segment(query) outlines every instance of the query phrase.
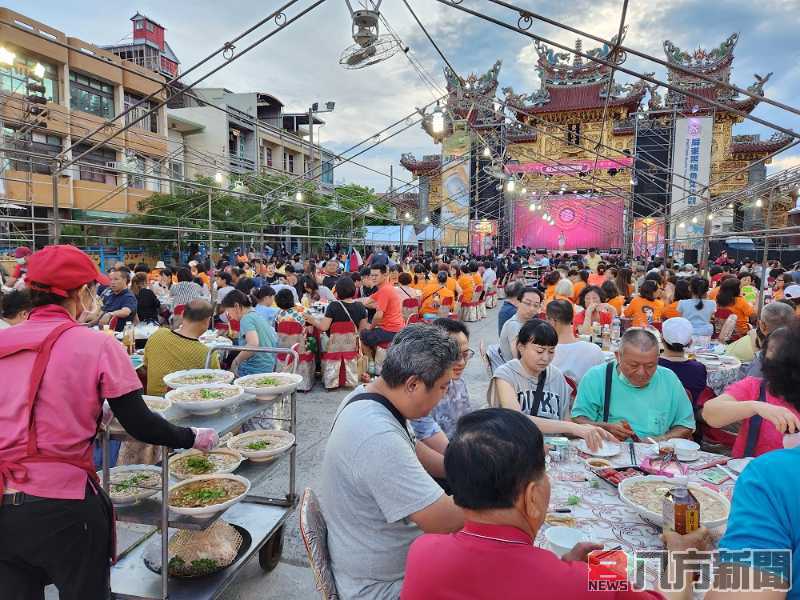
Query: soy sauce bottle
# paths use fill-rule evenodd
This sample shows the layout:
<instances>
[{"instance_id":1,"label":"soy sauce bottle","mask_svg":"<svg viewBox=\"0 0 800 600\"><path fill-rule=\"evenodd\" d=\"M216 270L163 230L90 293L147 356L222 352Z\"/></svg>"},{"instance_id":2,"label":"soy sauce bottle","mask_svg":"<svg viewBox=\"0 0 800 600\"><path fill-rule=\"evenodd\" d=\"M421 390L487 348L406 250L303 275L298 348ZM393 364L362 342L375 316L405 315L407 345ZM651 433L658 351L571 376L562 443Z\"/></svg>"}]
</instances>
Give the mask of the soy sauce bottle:
<instances>
[{"instance_id":1,"label":"soy sauce bottle","mask_svg":"<svg viewBox=\"0 0 800 600\"><path fill-rule=\"evenodd\" d=\"M663 502L663 525L665 531L673 531L679 534L684 535L700 528L700 503L688 487L688 480L684 477L675 477L675 487L666 493Z\"/></svg>"}]
</instances>

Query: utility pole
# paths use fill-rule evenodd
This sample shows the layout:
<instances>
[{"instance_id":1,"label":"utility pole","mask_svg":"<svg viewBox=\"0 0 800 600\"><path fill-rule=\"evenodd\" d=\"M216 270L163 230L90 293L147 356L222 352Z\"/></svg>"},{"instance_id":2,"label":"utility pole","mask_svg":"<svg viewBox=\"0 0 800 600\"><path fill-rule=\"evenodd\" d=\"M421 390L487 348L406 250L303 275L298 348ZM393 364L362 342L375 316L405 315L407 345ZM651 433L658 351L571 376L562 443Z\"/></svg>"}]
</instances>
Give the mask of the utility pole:
<instances>
[{"instance_id":1,"label":"utility pole","mask_svg":"<svg viewBox=\"0 0 800 600\"><path fill-rule=\"evenodd\" d=\"M769 240L769 234L766 233L764 239L764 245L762 257L762 263L760 289L756 314L760 317L762 309L764 305L766 285L768 277L767 269ZM767 212L767 218L763 228L767 232L770 228L774 193L776 189L772 189L769 194Z\"/></svg>"},{"instance_id":2,"label":"utility pole","mask_svg":"<svg viewBox=\"0 0 800 600\"><path fill-rule=\"evenodd\" d=\"M52 199L53 221L53 243L57 246L60 242L60 226L59 203L58 191L59 171L59 163L54 161L52 179Z\"/></svg>"},{"instance_id":3,"label":"utility pole","mask_svg":"<svg viewBox=\"0 0 800 600\"><path fill-rule=\"evenodd\" d=\"M209 265L213 265L213 259L212 255L213 249L213 243L212 220L212 192L210 189L208 192L207 208L208 216L208 249Z\"/></svg>"},{"instance_id":4,"label":"utility pole","mask_svg":"<svg viewBox=\"0 0 800 600\"><path fill-rule=\"evenodd\" d=\"M314 114L313 107L310 107L308 111L309 127L309 145L310 169L305 169L307 178L310 180L313 180L313 173L314 165L313 167L314 147L313 128L313 124Z\"/></svg>"}]
</instances>

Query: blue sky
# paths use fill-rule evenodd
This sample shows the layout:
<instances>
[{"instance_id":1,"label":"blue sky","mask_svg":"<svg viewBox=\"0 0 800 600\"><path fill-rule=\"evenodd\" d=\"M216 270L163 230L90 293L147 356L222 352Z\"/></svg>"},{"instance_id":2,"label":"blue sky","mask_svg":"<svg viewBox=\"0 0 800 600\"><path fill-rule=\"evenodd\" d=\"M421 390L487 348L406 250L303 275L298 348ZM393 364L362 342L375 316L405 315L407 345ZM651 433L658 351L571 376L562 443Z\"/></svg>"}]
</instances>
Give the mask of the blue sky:
<instances>
[{"instance_id":1,"label":"blue sky","mask_svg":"<svg viewBox=\"0 0 800 600\"><path fill-rule=\"evenodd\" d=\"M349 14L344 0L327 0L324 4L209 79L207 84L242 91L258 90L274 94L291 110L304 111L313 101L337 101L336 112L324 116L328 124L321 131L323 144L338 152L370 136L434 98L434 91L422 81L402 54L367 69L348 71L337 65L340 52L351 43ZM662 41L667 38L686 50L716 47L734 31L740 34L732 80L742 88L752 84L754 74L775 71L765 90L768 97L796 106L800 87L799 0L714 0L630 0L626 45L663 58ZM262 3L228 0L224 3L205 0L164 2L144 0L111 4L100 0L81 0L69 3L54 0L11 1L6 6L81 39L101 45L112 44L131 34L130 17L138 10L167 27L167 38L185 69L263 17L280 4L274 0ZM529 39L432 0L408 0L458 73L485 72L499 57L503 62L500 78L501 87L511 85L518 93L539 87L534 68L536 56ZM560 3L524 0L518 5L604 38L612 37L618 26L622 0L576 0ZM382 12L429 74L443 87L443 64L400 0L383 0ZM419 127L413 127L357 159L387 174L392 163L398 180L409 180L411 175L398 164L401 152L414 152L418 157L439 151ZM364 184L383 192L388 186L388 178L348 164L337 169L335 178ZM762 103L753 114L800 131L800 117ZM530 31L572 47L576 35L536 21ZM464 0L463 5L515 24L515 14L482 0ZM638 71L655 71L658 79L666 80L664 68L630 56L625 66ZM736 133L771 133L767 129L747 121L736 127ZM800 165L800 152L778 158L774 168ZM271 29L269 23L239 44L240 48ZM584 49L596 46L589 40L584 40ZM309 0L297 3L305 7Z\"/></svg>"}]
</instances>

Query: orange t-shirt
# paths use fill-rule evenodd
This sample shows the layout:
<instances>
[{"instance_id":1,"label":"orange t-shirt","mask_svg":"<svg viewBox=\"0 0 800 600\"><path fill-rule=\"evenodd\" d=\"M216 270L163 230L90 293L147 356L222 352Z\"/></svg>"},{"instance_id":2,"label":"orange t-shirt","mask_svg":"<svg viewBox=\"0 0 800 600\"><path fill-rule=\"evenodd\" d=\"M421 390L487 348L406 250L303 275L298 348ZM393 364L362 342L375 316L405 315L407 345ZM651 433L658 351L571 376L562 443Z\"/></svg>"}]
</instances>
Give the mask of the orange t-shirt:
<instances>
[{"instance_id":1,"label":"orange t-shirt","mask_svg":"<svg viewBox=\"0 0 800 600\"><path fill-rule=\"evenodd\" d=\"M479 286L483 286L483 281L481 275L477 273L472 273L472 277L476 288Z\"/></svg>"},{"instance_id":2,"label":"orange t-shirt","mask_svg":"<svg viewBox=\"0 0 800 600\"><path fill-rule=\"evenodd\" d=\"M716 300L720 290L720 286L716 286L718 287L713 288L708 292L707 297L708 299L712 300Z\"/></svg>"},{"instance_id":3,"label":"orange t-shirt","mask_svg":"<svg viewBox=\"0 0 800 600\"><path fill-rule=\"evenodd\" d=\"M428 283L422 291L421 306L419 311L422 315L429 314L433 314L437 313L438 309L436 296L438 296L438 302L440 303L447 298L454 299L454 293L437 282Z\"/></svg>"},{"instance_id":4,"label":"orange t-shirt","mask_svg":"<svg viewBox=\"0 0 800 600\"><path fill-rule=\"evenodd\" d=\"M555 284L546 287L544 298L546 302L554 298L555 296Z\"/></svg>"},{"instance_id":5,"label":"orange t-shirt","mask_svg":"<svg viewBox=\"0 0 800 600\"><path fill-rule=\"evenodd\" d=\"M606 279L605 275L595 274L597 273L591 273L588 278L588 284L593 285L599 287L603 284Z\"/></svg>"},{"instance_id":6,"label":"orange t-shirt","mask_svg":"<svg viewBox=\"0 0 800 600\"><path fill-rule=\"evenodd\" d=\"M577 303L579 297L581 292L586 286L587 284L581 280L573 284L573 302Z\"/></svg>"},{"instance_id":7,"label":"orange t-shirt","mask_svg":"<svg viewBox=\"0 0 800 600\"><path fill-rule=\"evenodd\" d=\"M458 279L458 283L462 290L461 302L471 302L473 294L474 288L474 281L470 274L462 274Z\"/></svg>"},{"instance_id":8,"label":"orange t-shirt","mask_svg":"<svg viewBox=\"0 0 800 600\"><path fill-rule=\"evenodd\" d=\"M455 278L451 277L448 277L445 285L447 289L451 291L455 297L457 283Z\"/></svg>"},{"instance_id":9,"label":"orange t-shirt","mask_svg":"<svg viewBox=\"0 0 800 600\"><path fill-rule=\"evenodd\" d=\"M734 304L729 306L718 306L718 308L730 310L733 314L737 315L736 332L741 335L745 334L749 329L749 319L755 312L754 308L741 296L737 296L735 299Z\"/></svg>"},{"instance_id":10,"label":"orange t-shirt","mask_svg":"<svg viewBox=\"0 0 800 600\"><path fill-rule=\"evenodd\" d=\"M398 332L403 328L404 324L400 298L392 285L388 282L381 286L370 296L376 304L378 310L383 313L382 319L378 324L379 327L388 332Z\"/></svg>"},{"instance_id":11,"label":"orange t-shirt","mask_svg":"<svg viewBox=\"0 0 800 600\"><path fill-rule=\"evenodd\" d=\"M682 316L678 310L678 301L675 301L665 307L662 311L662 319L666 320L670 318L678 317Z\"/></svg>"},{"instance_id":12,"label":"orange t-shirt","mask_svg":"<svg viewBox=\"0 0 800 600\"><path fill-rule=\"evenodd\" d=\"M574 304L573 300L569 297L561 295L555 295L555 294L550 298L545 300L545 302L542 311L543 312L545 311L547 306L551 301L556 300L565 300L571 303L572 304Z\"/></svg>"},{"instance_id":13,"label":"orange t-shirt","mask_svg":"<svg viewBox=\"0 0 800 600\"><path fill-rule=\"evenodd\" d=\"M657 300L653 301L648 300L640 296L636 296L624 311L624 316L632 319L632 326L637 327L646 327L648 324L648 312L652 313L652 321L655 322L661 321L661 312L663 303ZM648 309L647 313L645 309Z\"/></svg>"},{"instance_id":14,"label":"orange t-shirt","mask_svg":"<svg viewBox=\"0 0 800 600\"><path fill-rule=\"evenodd\" d=\"M617 312L618 317L623 315L623 309L624 305L625 297L621 295L619 295L616 297L608 300L607 303L614 308Z\"/></svg>"}]
</instances>

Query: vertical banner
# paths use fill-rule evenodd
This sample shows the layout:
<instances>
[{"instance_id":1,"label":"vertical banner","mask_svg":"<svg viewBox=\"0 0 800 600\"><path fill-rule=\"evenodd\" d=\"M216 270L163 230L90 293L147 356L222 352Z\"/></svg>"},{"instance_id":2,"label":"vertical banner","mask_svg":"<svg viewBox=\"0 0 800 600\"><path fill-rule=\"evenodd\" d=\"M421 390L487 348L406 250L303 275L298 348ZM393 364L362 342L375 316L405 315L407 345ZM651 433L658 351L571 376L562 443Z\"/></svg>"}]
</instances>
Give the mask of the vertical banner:
<instances>
[{"instance_id":1,"label":"vertical banner","mask_svg":"<svg viewBox=\"0 0 800 600\"><path fill-rule=\"evenodd\" d=\"M441 225L442 231L442 245L448 247L466 247L469 242L470 165L470 140L465 123L455 123L454 132L442 142L442 168L441 172L442 182Z\"/></svg>"},{"instance_id":2,"label":"vertical banner","mask_svg":"<svg viewBox=\"0 0 800 600\"><path fill-rule=\"evenodd\" d=\"M648 257L654 255L663 255L665 248L665 224L663 219L657 219L649 217L637 218L634 221L633 244L633 253L634 257Z\"/></svg>"},{"instance_id":3,"label":"vertical banner","mask_svg":"<svg viewBox=\"0 0 800 600\"><path fill-rule=\"evenodd\" d=\"M483 219L481 220L474 220L470 221L470 251L473 256L485 256L489 254L491 249L494 245L494 239L497 234L497 220L492 220Z\"/></svg>"},{"instance_id":4,"label":"vertical banner","mask_svg":"<svg viewBox=\"0 0 800 600\"><path fill-rule=\"evenodd\" d=\"M699 209L708 195L708 190L703 190L709 183L711 160L711 150L713 134L713 117L683 117L675 119L675 128L673 152L671 210L671 215L697 207ZM690 219L684 219L687 225L683 228L678 227L679 223L673 220L671 227L671 237L688 237L697 239L679 241L675 244L673 252L685 248L699 248L704 228L703 213L698 211L698 223L692 223Z\"/></svg>"}]
</instances>

